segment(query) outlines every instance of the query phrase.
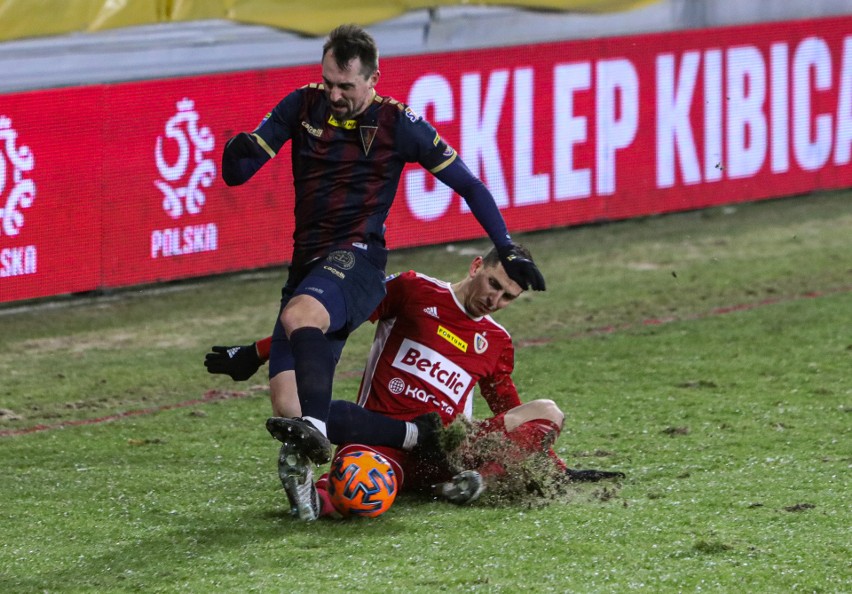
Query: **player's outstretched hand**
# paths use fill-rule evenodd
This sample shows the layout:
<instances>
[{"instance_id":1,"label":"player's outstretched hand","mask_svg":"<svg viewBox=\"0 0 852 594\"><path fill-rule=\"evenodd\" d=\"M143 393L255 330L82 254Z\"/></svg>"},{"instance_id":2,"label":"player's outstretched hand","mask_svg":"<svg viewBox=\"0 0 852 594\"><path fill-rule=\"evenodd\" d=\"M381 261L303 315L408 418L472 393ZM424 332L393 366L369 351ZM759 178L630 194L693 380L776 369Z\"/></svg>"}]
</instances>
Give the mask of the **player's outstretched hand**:
<instances>
[{"instance_id":1,"label":"player's outstretched hand","mask_svg":"<svg viewBox=\"0 0 852 594\"><path fill-rule=\"evenodd\" d=\"M531 289L537 291L545 291L545 282L541 273L536 265L531 258L525 257L515 244L510 244L506 246L498 247L498 254L502 264L508 276L525 290Z\"/></svg>"},{"instance_id":2,"label":"player's outstretched hand","mask_svg":"<svg viewBox=\"0 0 852 594\"><path fill-rule=\"evenodd\" d=\"M246 346L213 346L212 351L205 356L204 364L209 373L229 375L234 381L244 381L249 379L259 368L264 363L258 356L256 347L254 343Z\"/></svg>"}]
</instances>

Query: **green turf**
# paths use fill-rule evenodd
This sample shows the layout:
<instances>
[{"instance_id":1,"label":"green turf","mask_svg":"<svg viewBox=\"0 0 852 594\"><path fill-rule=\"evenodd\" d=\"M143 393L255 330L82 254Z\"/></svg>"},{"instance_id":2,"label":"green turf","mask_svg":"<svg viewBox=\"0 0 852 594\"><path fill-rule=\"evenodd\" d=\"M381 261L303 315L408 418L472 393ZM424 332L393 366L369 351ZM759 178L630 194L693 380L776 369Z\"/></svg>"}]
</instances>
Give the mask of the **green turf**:
<instances>
[{"instance_id":1,"label":"green turf","mask_svg":"<svg viewBox=\"0 0 852 594\"><path fill-rule=\"evenodd\" d=\"M849 488L852 343L852 194L838 193L523 236L549 281L547 293L527 296L498 316L518 342L516 379L524 399L554 398L566 413L566 429L555 448L572 466L625 470L628 478L619 485L585 485L569 500L542 506L480 504L463 509L425 498L402 498L378 520L303 524L289 518L274 469L275 443L262 428L269 409L261 373L245 384L207 375L200 363L209 345L246 343L270 332L283 271L272 271L120 292L110 297L68 299L23 310L18 304L0 309L0 432L164 408L104 422L1 437L0 592L521 592L843 592L852 590ZM464 271L477 243L395 252L389 270L412 268L451 280ZM336 395L351 398L372 330L367 326L354 335L341 364ZM242 390L239 398L194 402L210 391Z\"/></svg>"}]
</instances>

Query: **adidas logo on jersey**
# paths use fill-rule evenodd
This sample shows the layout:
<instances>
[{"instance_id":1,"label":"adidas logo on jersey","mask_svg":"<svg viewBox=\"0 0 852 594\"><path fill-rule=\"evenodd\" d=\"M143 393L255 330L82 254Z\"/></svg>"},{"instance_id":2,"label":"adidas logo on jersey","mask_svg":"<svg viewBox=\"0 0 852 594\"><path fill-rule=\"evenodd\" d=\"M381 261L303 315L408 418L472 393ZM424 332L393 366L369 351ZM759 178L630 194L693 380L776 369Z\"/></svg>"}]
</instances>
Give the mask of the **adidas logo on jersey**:
<instances>
[{"instance_id":1,"label":"adidas logo on jersey","mask_svg":"<svg viewBox=\"0 0 852 594\"><path fill-rule=\"evenodd\" d=\"M438 318L438 311L436 306L431 306L423 309L423 312L435 318Z\"/></svg>"}]
</instances>

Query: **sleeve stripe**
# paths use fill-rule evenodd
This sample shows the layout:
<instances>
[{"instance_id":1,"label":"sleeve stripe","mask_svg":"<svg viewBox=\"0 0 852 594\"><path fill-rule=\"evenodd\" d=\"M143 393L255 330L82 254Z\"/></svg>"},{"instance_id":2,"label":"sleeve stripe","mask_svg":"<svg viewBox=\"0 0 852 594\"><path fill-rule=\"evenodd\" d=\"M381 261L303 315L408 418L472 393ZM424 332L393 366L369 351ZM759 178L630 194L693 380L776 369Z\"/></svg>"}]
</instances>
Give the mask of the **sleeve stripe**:
<instances>
[{"instance_id":1,"label":"sleeve stripe","mask_svg":"<svg viewBox=\"0 0 852 594\"><path fill-rule=\"evenodd\" d=\"M454 162L457 157L458 153L455 151L453 151L453 155L447 160L440 164L434 168L430 169L430 173L435 174L441 171L447 167L453 162Z\"/></svg>"},{"instance_id":2,"label":"sleeve stripe","mask_svg":"<svg viewBox=\"0 0 852 594\"><path fill-rule=\"evenodd\" d=\"M268 154L270 158L274 158L277 154L269 146L258 134L254 133L252 135L262 149Z\"/></svg>"}]
</instances>

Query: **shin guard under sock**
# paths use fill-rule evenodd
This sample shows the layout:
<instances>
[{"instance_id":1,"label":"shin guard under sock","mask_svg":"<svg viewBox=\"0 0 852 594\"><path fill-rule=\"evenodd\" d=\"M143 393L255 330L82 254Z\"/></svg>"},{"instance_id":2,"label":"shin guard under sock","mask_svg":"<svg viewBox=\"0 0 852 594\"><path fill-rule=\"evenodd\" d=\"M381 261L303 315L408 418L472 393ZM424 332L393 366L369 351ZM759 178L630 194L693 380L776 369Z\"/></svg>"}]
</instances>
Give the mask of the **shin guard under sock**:
<instances>
[{"instance_id":1,"label":"shin guard under sock","mask_svg":"<svg viewBox=\"0 0 852 594\"><path fill-rule=\"evenodd\" d=\"M294 367L300 404L303 417L312 417L324 421L328 421L330 402L331 404L333 378L336 364L332 348L320 328L304 327L292 332L289 338L294 359Z\"/></svg>"},{"instance_id":2,"label":"shin guard under sock","mask_svg":"<svg viewBox=\"0 0 852 594\"><path fill-rule=\"evenodd\" d=\"M377 446L384 446L402 449L405 443L407 432L407 422L391 418L375 412L367 410L351 401L335 400L331 404L328 425L328 437L334 443L356 443Z\"/></svg>"}]
</instances>

